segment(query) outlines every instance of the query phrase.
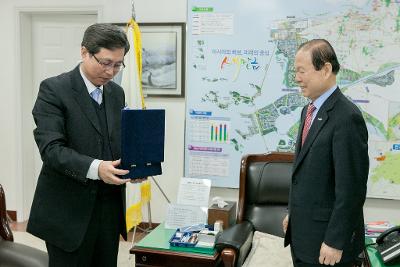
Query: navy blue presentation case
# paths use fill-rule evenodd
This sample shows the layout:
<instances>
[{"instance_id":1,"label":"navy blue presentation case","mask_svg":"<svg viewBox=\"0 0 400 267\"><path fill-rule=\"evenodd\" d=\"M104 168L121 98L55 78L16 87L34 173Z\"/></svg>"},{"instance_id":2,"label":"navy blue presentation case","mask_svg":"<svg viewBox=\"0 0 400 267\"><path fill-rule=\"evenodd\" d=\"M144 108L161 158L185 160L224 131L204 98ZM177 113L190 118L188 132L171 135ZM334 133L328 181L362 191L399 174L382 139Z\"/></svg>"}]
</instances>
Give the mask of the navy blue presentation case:
<instances>
[{"instance_id":1,"label":"navy blue presentation case","mask_svg":"<svg viewBox=\"0 0 400 267\"><path fill-rule=\"evenodd\" d=\"M144 110L132 109L122 109L121 136L121 169L129 170L129 173L121 178L131 179L138 178L145 178L149 176L153 176L162 174L161 164L164 160L165 130L165 110L157 109L148 109Z\"/></svg>"}]
</instances>

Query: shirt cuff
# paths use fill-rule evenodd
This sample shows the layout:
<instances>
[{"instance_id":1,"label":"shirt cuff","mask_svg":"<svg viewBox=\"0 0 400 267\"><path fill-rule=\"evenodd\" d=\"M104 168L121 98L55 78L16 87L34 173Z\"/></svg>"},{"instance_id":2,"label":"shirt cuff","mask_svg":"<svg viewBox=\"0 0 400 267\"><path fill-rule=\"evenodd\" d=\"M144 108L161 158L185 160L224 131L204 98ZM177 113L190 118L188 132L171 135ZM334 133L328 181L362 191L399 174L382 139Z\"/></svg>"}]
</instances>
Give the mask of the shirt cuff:
<instances>
[{"instance_id":1,"label":"shirt cuff","mask_svg":"<svg viewBox=\"0 0 400 267\"><path fill-rule=\"evenodd\" d=\"M88 171L87 176L88 179L96 180L100 180L98 173L99 166L102 161L97 159L94 159L91 164Z\"/></svg>"}]
</instances>

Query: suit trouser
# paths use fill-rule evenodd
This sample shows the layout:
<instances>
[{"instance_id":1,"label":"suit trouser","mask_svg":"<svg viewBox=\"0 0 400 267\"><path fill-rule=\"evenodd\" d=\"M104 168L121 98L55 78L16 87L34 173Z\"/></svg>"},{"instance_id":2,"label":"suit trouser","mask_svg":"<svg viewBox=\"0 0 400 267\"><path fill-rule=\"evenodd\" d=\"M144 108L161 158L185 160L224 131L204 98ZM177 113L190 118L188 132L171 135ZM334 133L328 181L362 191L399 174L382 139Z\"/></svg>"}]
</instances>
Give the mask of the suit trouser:
<instances>
[{"instance_id":1,"label":"suit trouser","mask_svg":"<svg viewBox=\"0 0 400 267\"><path fill-rule=\"evenodd\" d=\"M294 267L327 267L332 265L314 264L306 263L302 262L299 258L296 257L294 252L292 248L291 247L291 252L292 256L293 264ZM352 267L356 266L355 263L355 261L351 261L353 262L339 263L332 266L336 267Z\"/></svg>"},{"instance_id":2,"label":"suit trouser","mask_svg":"<svg viewBox=\"0 0 400 267\"><path fill-rule=\"evenodd\" d=\"M97 195L96 202L88 228L81 245L77 250L71 252L67 252L47 242L46 242L49 258L49 267L78 267L99 266L110 267L117 266L117 261L120 229L121 225L121 219L123 215L121 204L121 194Z\"/></svg>"}]
</instances>

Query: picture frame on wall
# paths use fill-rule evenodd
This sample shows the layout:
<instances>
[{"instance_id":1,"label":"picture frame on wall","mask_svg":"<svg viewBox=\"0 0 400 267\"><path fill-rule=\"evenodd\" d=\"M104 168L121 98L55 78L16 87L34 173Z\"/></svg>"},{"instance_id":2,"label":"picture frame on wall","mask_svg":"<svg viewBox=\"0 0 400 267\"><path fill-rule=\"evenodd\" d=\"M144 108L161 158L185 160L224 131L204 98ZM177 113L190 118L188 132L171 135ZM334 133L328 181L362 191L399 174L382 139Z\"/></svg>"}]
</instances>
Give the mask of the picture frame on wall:
<instances>
[{"instance_id":1,"label":"picture frame on wall","mask_svg":"<svg viewBox=\"0 0 400 267\"><path fill-rule=\"evenodd\" d=\"M186 24L175 22L173 23L138 23L140 29L142 44L142 82L143 92L146 96L169 97L184 97L185 93L185 38ZM126 24L117 23L120 26L126 26Z\"/></svg>"}]
</instances>

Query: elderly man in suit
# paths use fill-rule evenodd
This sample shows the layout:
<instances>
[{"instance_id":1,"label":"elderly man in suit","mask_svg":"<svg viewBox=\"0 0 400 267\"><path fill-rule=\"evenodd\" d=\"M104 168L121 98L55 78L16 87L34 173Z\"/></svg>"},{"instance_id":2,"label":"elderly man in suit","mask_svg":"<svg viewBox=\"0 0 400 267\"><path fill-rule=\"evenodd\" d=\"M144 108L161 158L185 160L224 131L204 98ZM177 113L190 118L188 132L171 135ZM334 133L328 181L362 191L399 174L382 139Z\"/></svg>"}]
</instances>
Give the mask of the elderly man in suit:
<instances>
[{"instance_id":1,"label":"elderly man in suit","mask_svg":"<svg viewBox=\"0 0 400 267\"><path fill-rule=\"evenodd\" d=\"M118 27L108 24L94 24L86 29L81 46L81 63L71 71L42 81L36 102L32 112L36 126L34 136L43 161L43 165L39 176L28 224L27 231L44 240L48 250L50 266L116 266L120 233L126 240L125 211L125 183L130 180L119 179L118 175L125 175L129 171L116 168L120 163L121 110L126 105L123 89L110 80L124 67L124 56L129 50L129 43L125 34Z\"/></svg>"},{"instance_id":2,"label":"elderly man in suit","mask_svg":"<svg viewBox=\"0 0 400 267\"><path fill-rule=\"evenodd\" d=\"M289 213L283 221L283 229L285 233L285 246L290 243L291 247L293 262L295 266L323 266L330 265L348 267L353 266L364 245L363 205L365 200L369 166L368 147L368 134L365 122L359 109L347 98L342 94L336 83L336 76L340 68L335 52L327 40L317 39L302 44L298 50L295 59L296 81L299 85L304 96L310 99L310 104L303 108L301 115L301 124L297 140L289 203Z\"/></svg>"}]
</instances>

